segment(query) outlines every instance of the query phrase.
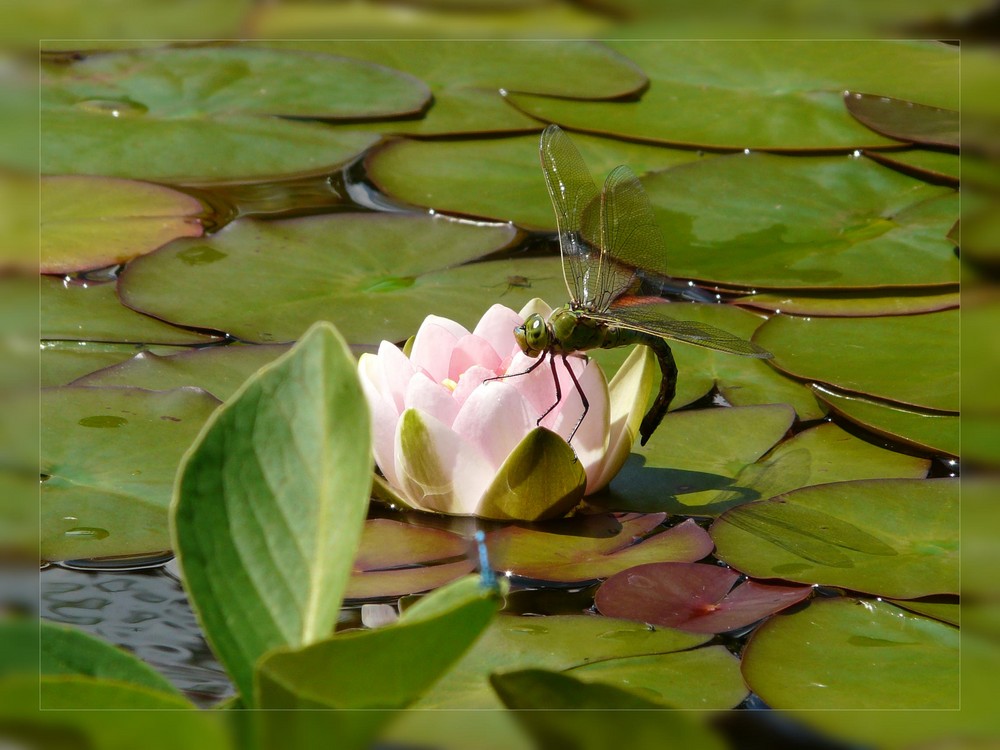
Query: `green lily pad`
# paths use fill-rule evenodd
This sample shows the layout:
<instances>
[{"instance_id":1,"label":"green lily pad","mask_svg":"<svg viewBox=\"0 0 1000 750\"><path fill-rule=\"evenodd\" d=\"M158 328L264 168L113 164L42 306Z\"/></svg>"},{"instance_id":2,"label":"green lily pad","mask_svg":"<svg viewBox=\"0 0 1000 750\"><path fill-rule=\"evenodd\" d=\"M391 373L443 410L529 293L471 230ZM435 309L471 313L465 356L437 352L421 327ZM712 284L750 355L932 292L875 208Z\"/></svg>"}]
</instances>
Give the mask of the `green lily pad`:
<instances>
[{"instance_id":1,"label":"green lily pad","mask_svg":"<svg viewBox=\"0 0 1000 750\"><path fill-rule=\"evenodd\" d=\"M875 131L894 139L922 144L958 149L960 145L960 119L958 110L927 106L914 101L908 101L886 96L845 91L843 97L846 108L858 121Z\"/></svg>"},{"instance_id":2,"label":"green lily pad","mask_svg":"<svg viewBox=\"0 0 1000 750\"><path fill-rule=\"evenodd\" d=\"M735 586L741 577L737 571L710 564L675 562L659 562L635 566L616 574L602 584L595 595L595 603L601 614L699 633L721 633L745 627L807 598L812 591L810 587L766 584L748 580Z\"/></svg>"},{"instance_id":3,"label":"green lily pad","mask_svg":"<svg viewBox=\"0 0 1000 750\"><path fill-rule=\"evenodd\" d=\"M151 317L138 314L122 305L116 294L115 283L69 282L49 276L42 276L39 283L40 303L40 334L42 339L52 340L179 345L207 343L218 340L219 336L178 328Z\"/></svg>"},{"instance_id":4,"label":"green lily pad","mask_svg":"<svg viewBox=\"0 0 1000 750\"><path fill-rule=\"evenodd\" d=\"M627 507L643 512L672 512L684 515L695 515L683 499L686 494L698 497L731 486L743 470L766 454L787 432L796 417L787 405L766 405L686 411L669 413L647 446L637 447L620 473L611 483L608 495L590 497L591 504L616 509Z\"/></svg>"},{"instance_id":5,"label":"green lily pad","mask_svg":"<svg viewBox=\"0 0 1000 750\"><path fill-rule=\"evenodd\" d=\"M156 390L163 390L186 386L194 386L204 389L221 400L227 400L246 379L261 367L288 351L287 345L259 345L249 346L229 345L163 354L144 351L123 362L90 373L76 380L73 385L108 386L132 386Z\"/></svg>"},{"instance_id":6,"label":"green lily pad","mask_svg":"<svg viewBox=\"0 0 1000 750\"><path fill-rule=\"evenodd\" d=\"M626 58L600 43L587 41L513 40L440 40L436 41L396 39L390 43L374 41L351 40L341 32L339 41L260 42L268 47L279 46L311 51L320 51L388 66L415 76L431 87L433 103L420 119L398 120L358 125L362 129L427 136L454 133L540 130L538 122L509 106L502 98L500 90L529 92L564 97L592 99L611 99L633 94L648 82L642 71Z\"/></svg>"},{"instance_id":7,"label":"green lily pad","mask_svg":"<svg viewBox=\"0 0 1000 750\"><path fill-rule=\"evenodd\" d=\"M160 185L124 180L84 176L42 177L40 184L41 226L40 270L44 273L59 274L99 268L121 263L159 247L176 238L201 236L203 229L197 218L205 209L195 198Z\"/></svg>"},{"instance_id":8,"label":"green lily pad","mask_svg":"<svg viewBox=\"0 0 1000 750\"><path fill-rule=\"evenodd\" d=\"M664 705L653 699L648 690L638 691L598 682L587 682L565 673L533 669L496 673L489 680L511 713L536 739L537 747L571 747L592 750L617 746L646 749L661 746L667 737L674 746L704 750L723 750L728 746L713 728L697 716L680 711L663 711ZM629 710L627 721L609 721L606 711Z\"/></svg>"},{"instance_id":9,"label":"green lily pad","mask_svg":"<svg viewBox=\"0 0 1000 750\"><path fill-rule=\"evenodd\" d=\"M817 396L844 418L876 434L923 450L958 457L960 448L960 416L903 408L896 404L874 399L868 399L818 386L814 386Z\"/></svg>"},{"instance_id":10,"label":"green lily pad","mask_svg":"<svg viewBox=\"0 0 1000 750\"><path fill-rule=\"evenodd\" d=\"M665 531L648 536L666 518L664 513L640 516L606 517L606 527L596 534L593 527L586 527L582 535L573 535L575 524L547 525L545 531L508 525L487 535L487 545L492 566L506 574L539 580L566 582L578 582L604 578L641 563L670 561L693 562L710 554L713 546L706 532L689 519Z\"/></svg>"},{"instance_id":11,"label":"green lily pad","mask_svg":"<svg viewBox=\"0 0 1000 750\"><path fill-rule=\"evenodd\" d=\"M526 228L555 230L556 222L539 164L539 138L537 134L500 139L448 141L396 140L366 156L366 171L381 191L408 203L456 214L512 221ZM596 182L619 164L628 164L638 173L666 168L702 158L697 152L632 143L584 135L574 136L573 140L592 169Z\"/></svg>"},{"instance_id":12,"label":"green lily pad","mask_svg":"<svg viewBox=\"0 0 1000 750\"><path fill-rule=\"evenodd\" d=\"M744 652L743 674L752 690L775 709L959 709L959 630L934 620L910 614L882 601L844 599L814 600L806 609L771 619L755 632Z\"/></svg>"},{"instance_id":13,"label":"green lily pad","mask_svg":"<svg viewBox=\"0 0 1000 750\"><path fill-rule=\"evenodd\" d=\"M753 451L766 452L767 439L778 440L776 433L781 424L777 413L768 416L770 434L757 435L765 413L746 411L736 415L716 416L711 413L732 411L714 409L668 415L664 422L686 414L700 415L675 426L680 429L676 441L652 442L625 466L611 487L612 492L606 500L601 498L601 506L610 509L701 516L716 516L728 509L754 500L765 499L806 486L859 479L892 478L923 478L927 473L929 460L908 456L879 448L853 436L830 422L808 429L781 443L762 458L753 462ZM699 446L686 455L677 450L677 445ZM717 435L718 432L749 433L745 435ZM719 446L714 455L709 447L714 445Z\"/></svg>"},{"instance_id":14,"label":"green lily pad","mask_svg":"<svg viewBox=\"0 0 1000 750\"><path fill-rule=\"evenodd\" d=\"M71 386L41 390L41 472L47 476L41 484L41 557L47 561L145 553L167 549L171 547L167 524L167 510L179 460L219 401L206 392L191 388L155 392L134 388L92 388Z\"/></svg>"},{"instance_id":15,"label":"green lily pad","mask_svg":"<svg viewBox=\"0 0 1000 750\"><path fill-rule=\"evenodd\" d=\"M676 708L693 709L724 709L733 708L744 700L749 692L740 674L740 661L721 644L675 653L636 656L591 663L572 669L569 673L579 679L627 687Z\"/></svg>"},{"instance_id":16,"label":"green lily pad","mask_svg":"<svg viewBox=\"0 0 1000 750\"><path fill-rule=\"evenodd\" d=\"M934 181L957 187L964 168L963 159L958 154L945 151L937 151L926 149L910 149L902 151L869 151L865 154L870 158L886 165L929 181Z\"/></svg>"},{"instance_id":17,"label":"green lily pad","mask_svg":"<svg viewBox=\"0 0 1000 750\"><path fill-rule=\"evenodd\" d=\"M958 594L959 574L959 536L958 481L953 479L899 480L839 482L804 488L762 502L743 505L722 515L709 530L717 546L717 556L744 573L757 578L779 578L811 584L837 586L873 594L908 599L937 594Z\"/></svg>"},{"instance_id":18,"label":"green lily pad","mask_svg":"<svg viewBox=\"0 0 1000 750\"><path fill-rule=\"evenodd\" d=\"M949 310L928 314L863 318L806 318L781 315L775 316L757 330L753 340L774 354L773 366L800 379L820 382L840 389L912 406L955 413L959 408L959 311Z\"/></svg>"},{"instance_id":19,"label":"green lily pad","mask_svg":"<svg viewBox=\"0 0 1000 750\"><path fill-rule=\"evenodd\" d=\"M61 3L58 14L27 1L12 1L8 6L10 28L32 29L42 41L43 50L67 49L72 50L101 49L122 44L132 46L164 43L144 41L154 29L158 39L172 39L228 37L239 33L252 6L251 0L187 0L166 6L155 0L137 0L115 9L112 18L110 8L97 11L90 3L75 1ZM108 39L109 25L113 22L116 39Z\"/></svg>"},{"instance_id":20,"label":"green lily pad","mask_svg":"<svg viewBox=\"0 0 1000 750\"><path fill-rule=\"evenodd\" d=\"M469 542L459 535L439 529L417 526L386 519L372 519L365 522L358 553L353 566L353 573L345 594L345 599L364 599L401 596L437 588L472 571L475 566L469 556Z\"/></svg>"},{"instance_id":21,"label":"green lily pad","mask_svg":"<svg viewBox=\"0 0 1000 750\"><path fill-rule=\"evenodd\" d=\"M184 350L177 347L166 346L149 348L141 344L123 344L79 341L41 341L39 358L40 370L40 387L46 387L67 385L78 379L100 370L125 362L141 353L154 351L162 355L167 355Z\"/></svg>"},{"instance_id":22,"label":"green lily pad","mask_svg":"<svg viewBox=\"0 0 1000 750\"><path fill-rule=\"evenodd\" d=\"M907 291L901 290L894 294L877 291L867 294L858 290L842 293L813 293L797 290L784 293L773 293L763 292L733 300L734 304L771 313L779 313L802 316L845 317L869 317L883 315L903 315L952 309L959 307L960 295L958 291L937 292Z\"/></svg>"},{"instance_id":23,"label":"green lily pad","mask_svg":"<svg viewBox=\"0 0 1000 750\"><path fill-rule=\"evenodd\" d=\"M933 597L926 599L906 600L890 599L883 599L894 605L923 616L929 617L952 625L959 626L961 622L961 605L957 597Z\"/></svg>"},{"instance_id":24,"label":"green lily pad","mask_svg":"<svg viewBox=\"0 0 1000 750\"><path fill-rule=\"evenodd\" d=\"M251 342L285 342L295 340L314 320L333 320L350 344L376 344L381 340L400 341L413 334L428 313L449 317L471 328L493 300L503 293L503 302L516 310L534 296L562 297L564 286L557 259L529 259L460 265L505 246L515 236L512 227L472 225L439 217L361 214L347 214L264 222L239 220L207 240L179 241L131 262L120 278L120 295L131 307L180 324L219 330ZM508 279L517 274L529 280L530 287L508 287Z\"/></svg>"},{"instance_id":25,"label":"green lily pad","mask_svg":"<svg viewBox=\"0 0 1000 750\"><path fill-rule=\"evenodd\" d=\"M669 250L656 272L743 288L848 288L952 285L958 282L958 261L947 235L958 216L958 197L950 188L932 185L859 157L847 156L804 158L755 153L725 156L684 164L642 179Z\"/></svg>"},{"instance_id":26,"label":"green lily pad","mask_svg":"<svg viewBox=\"0 0 1000 750\"><path fill-rule=\"evenodd\" d=\"M594 661L617 660L625 657L668 653L692 648L705 642L708 636L669 630L649 630L645 625L602 617L574 615L556 615L543 618L512 616L500 614L465 656L415 704L414 708L450 708L455 709L496 708L501 705L489 685L488 676L499 668L506 671L529 667L564 671Z\"/></svg>"},{"instance_id":27,"label":"green lily pad","mask_svg":"<svg viewBox=\"0 0 1000 750\"><path fill-rule=\"evenodd\" d=\"M415 78L377 65L332 56L240 47L199 47L178 49L163 48L96 55L68 64L44 66L42 74L42 172L49 174L98 174L179 182L221 182L327 171L361 152L376 140L372 134L331 129L325 126L282 118L355 118L397 116L420 111L429 99L429 91Z\"/></svg>"},{"instance_id":28,"label":"green lily pad","mask_svg":"<svg viewBox=\"0 0 1000 750\"><path fill-rule=\"evenodd\" d=\"M958 50L940 44L919 42L811 41L615 41L611 46L635 62L650 77L650 86L638 102L580 102L514 93L509 98L520 109L535 117L574 129L657 142L719 148L785 149L847 149L893 145L899 142L872 132L850 117L841 103L844 89L878 91L943 107L958 106Z\"/></svg>"}]
</instances>

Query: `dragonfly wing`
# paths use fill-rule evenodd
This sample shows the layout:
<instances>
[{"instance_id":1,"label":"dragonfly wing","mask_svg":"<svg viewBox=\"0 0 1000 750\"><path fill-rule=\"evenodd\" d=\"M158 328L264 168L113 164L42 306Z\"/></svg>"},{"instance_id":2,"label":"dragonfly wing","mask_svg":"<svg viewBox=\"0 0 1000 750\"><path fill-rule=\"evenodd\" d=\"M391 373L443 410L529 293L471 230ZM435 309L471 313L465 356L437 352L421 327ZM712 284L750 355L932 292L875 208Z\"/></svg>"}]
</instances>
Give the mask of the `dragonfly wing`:
<instances>
[{"instance_id":1,"label":"dragonfly wing","mask_svg":"<svg viewBox=\"0 0 1000 750\"><path fill-rule=\"evenodd\" d=\"M644 305L620 306L603 313L586 313L587 317L612 325L668 339L675 340L715 350L746 356L766 359L773 357L771 353L753 343L726 331L701 322L678 320L663 314L664 303Z\"/></svg>"},{"instance_id":2,"label":"dragonfly wing","mask_svg":"<svg viewBox=\"0 0 1000 750\"><path fill-rule=\"evenodd\" d=\"M594 181L581 155L567 135L556 125L549 125L542 133L540 141L540 159L550 198L556 215L564 277L569 294L574 302L590 305L599 293L598 280L600 273L600 238L601 200Z\"/></svg>"},{"instance_id":3,"label":"dragonfly wing","mask_svg":"<svg viewBox=\"0 0 1000 750\"><path fill-rule=\"evenodd\" d=\"M639 180L630 168L624 165L615 168L607 177L602 194L601 246L604 250L601 268L601 294L594 310L607 310L614 300L626 293L637 280L638 272L643 269L663 267L666 252L661 232L656 222L649 199Z\"/></svg>"}]
</instances>

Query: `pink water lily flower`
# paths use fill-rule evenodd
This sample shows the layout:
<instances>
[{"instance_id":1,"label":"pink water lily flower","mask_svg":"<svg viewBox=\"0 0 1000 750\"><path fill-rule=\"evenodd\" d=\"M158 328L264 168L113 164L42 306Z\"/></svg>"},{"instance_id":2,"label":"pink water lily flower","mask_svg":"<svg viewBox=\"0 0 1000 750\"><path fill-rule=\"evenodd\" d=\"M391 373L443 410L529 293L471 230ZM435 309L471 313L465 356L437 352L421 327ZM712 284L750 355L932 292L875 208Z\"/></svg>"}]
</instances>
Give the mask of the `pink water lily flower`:
<instances>
[{"instance_id":1,"label":"pink water lily flower","mask_svg":"<svg viewBox=\"0 0 1000 750\"><path fill-rule=\"evenodd\" d=\"M626 460L654 382L655 360L645 347L637 347L609 385L596 361L574 355L568 361L591 406L569 445L565 441L584 412L580 396L560 361L556 367L562 398L538 426L537 420L555 401L555 386L548 361L523 375L535 361L521 352L512 332L533 311L547 316L551 311L545 303L535 299L519 313L497 304L490 308L471 332L452 320L428 315L414 338L409 358L394 344L383 341L376 355L363 354L358 369L372 415L374 457L391 491L408 506L429 511L494 518L533 520L564 515L578 504L581 498L606 486Z\"/></svg>"}]
</instances>

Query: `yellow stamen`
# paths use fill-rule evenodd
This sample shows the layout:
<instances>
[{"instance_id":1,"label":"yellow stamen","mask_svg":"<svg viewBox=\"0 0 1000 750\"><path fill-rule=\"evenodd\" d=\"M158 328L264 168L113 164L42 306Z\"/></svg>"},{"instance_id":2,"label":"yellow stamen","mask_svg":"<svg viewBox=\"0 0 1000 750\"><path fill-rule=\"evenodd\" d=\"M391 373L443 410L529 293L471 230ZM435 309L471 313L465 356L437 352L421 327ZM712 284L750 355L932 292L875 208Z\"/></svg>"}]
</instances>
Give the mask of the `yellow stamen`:
<instances>
[{"instance_id":1,"label":"yellow stamen","mask_svg":"<svg viewBox=\"0 0 1000 750\"><path fill-rule=\"evenodd\" d=\"M448 378L447 378L442 381L442 385L443 385L451 391L454 392L457 387L457 382Z\"/></svg>"}]
</instances>

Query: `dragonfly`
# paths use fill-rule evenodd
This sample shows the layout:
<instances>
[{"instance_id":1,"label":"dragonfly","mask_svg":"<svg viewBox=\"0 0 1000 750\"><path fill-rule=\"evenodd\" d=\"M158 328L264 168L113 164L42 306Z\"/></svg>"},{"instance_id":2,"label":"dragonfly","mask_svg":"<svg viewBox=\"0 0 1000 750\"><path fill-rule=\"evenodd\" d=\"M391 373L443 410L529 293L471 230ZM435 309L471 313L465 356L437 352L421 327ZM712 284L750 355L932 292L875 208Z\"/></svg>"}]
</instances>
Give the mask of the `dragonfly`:
<instances>
[{"instance_id":1,"label":"dragonfly","mask_svg":"<svg viewBox=\"0 0 1000 750\"><path fill-rule=\"evenodd\" d=\"M633 171L626 165L617 166L608 175L600 193L578 149L560 127L554 124L545 127L540 140L541 167L556 216L564 279L571 300L545 318L536 312L513 331L518 344L527 356L538 360L520 375L530 373L548 359L555 385L555 402L537 420L538 425L558 405L562 396L556 368L557 359L561 360L582 402L583 410L567 442L571 442L589 410L588 401L566 358L581 355L589 350L644 344L654 352L662 374L658 394L640 425L641 445L645 445L664 417L675 394L678 371L667 339L748 357L769 359L773 355L755 344L706 323L673 319L662 312L663 304L643 304L636 294L645 268L660 267L667 251L647 194Z\"/></svg>"}]
</instances>

